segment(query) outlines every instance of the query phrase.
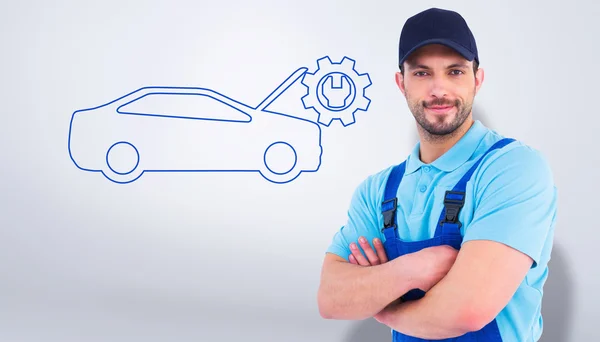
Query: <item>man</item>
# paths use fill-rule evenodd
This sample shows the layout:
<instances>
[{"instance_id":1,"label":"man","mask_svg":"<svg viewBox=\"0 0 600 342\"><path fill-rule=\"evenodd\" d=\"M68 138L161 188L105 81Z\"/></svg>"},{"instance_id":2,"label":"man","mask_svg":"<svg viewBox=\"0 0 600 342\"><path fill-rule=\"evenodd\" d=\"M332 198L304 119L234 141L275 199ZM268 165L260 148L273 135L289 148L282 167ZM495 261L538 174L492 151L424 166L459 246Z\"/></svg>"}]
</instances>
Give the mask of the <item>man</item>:
<instances>
[{"instance_id":1,"label":"man","mask_svg":"<svg viewBox=\"0 0 600 342\"><path fill-rule=\"evenodd\" d=\"M420 139L406 161L369 176L356 189L349 209L347 222L336 234L324 260L318 296L319 311L324 318L357 320L372 317L391 328L393 341L451 340L456 341L539 341L543 326L541 307L543 286L547 278L556 214L556 190L549 165L539 152L518 141L505 138L472 118L472 103L484 79L473 35L462 16L456 12L433 8L409 18L402 29L399 47L400 71L396 75L396 82L415 118Z\"/></svg>"}]
</instances>

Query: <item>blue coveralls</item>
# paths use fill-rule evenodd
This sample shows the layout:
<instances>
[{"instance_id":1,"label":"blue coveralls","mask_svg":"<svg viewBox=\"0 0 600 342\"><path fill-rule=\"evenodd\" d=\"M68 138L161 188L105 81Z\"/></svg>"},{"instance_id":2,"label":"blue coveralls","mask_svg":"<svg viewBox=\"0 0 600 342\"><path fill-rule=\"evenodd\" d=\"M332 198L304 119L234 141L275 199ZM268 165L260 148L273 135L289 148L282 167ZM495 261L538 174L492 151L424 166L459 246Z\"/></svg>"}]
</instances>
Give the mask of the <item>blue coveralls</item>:
<instances>
[{"instance_id":1,"label":"blue coveralls","mask_svg":"<svg viewBox=\"0 0 600 342\"><path fill-rule=\"evenodd\" d=\"M505 138L492 145L458 182L451 191L446 191L443 209L433 238L419 241L402 241L399 237L397 230L397 191L405 171L406 161L394 167L387 179L382 207L384 222L383 232L385 237L384 247L389 261L403 255L416 252L424 248L443 245L450 245L459 251L463 238L461 231L461 223L458 219L460 210L464 204L466 185L482 160L487 154L495 149L503 147L515 139ZM457 337L434 341L456 341L465 342L470 341L501 342L502 340L496 320L495 319L480 330ZM393 342L401 342L430 341L424 339L408 336L394 330L392 332ZM402 296L402 301L417 300L423 297L425 293L419 289L413 289Z\"/></svg>"}]
</instances>

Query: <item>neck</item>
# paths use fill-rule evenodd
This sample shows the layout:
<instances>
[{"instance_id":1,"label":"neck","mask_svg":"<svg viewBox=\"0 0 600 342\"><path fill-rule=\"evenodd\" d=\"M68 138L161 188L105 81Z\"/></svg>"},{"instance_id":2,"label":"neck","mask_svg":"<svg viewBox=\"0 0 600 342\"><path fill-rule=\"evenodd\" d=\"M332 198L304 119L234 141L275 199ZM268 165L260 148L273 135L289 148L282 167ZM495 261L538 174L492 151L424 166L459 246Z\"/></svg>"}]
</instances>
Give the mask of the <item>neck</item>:
<instances>
[{"instance_id":1,"label":"neck","mask_svg":"<svg viewBox=\"0 0 600 342\"><path fill-rule=\"evenodd\" d=\"M421 126L417 125L420 141L420 158L423 163L429 164L437 159L453 147L466 133L471 127L474 122L471 115L469 116L462 125L458 127L455 131L449 134L440 136L438 135L433 135L423 129Z\"/></svg>"}]
</instances>

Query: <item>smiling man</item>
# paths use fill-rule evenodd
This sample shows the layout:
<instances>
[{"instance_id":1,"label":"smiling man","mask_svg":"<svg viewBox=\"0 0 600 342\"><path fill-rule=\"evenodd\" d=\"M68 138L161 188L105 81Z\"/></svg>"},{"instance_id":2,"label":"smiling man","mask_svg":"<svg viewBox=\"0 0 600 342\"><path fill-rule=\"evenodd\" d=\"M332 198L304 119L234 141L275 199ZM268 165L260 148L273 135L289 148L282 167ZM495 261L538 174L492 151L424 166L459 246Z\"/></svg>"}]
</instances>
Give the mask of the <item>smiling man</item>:
<instances>
[{"instance_id":1,"label":"smiling man","mask_svg":"<svg viewBox=\"0 0 600 342\"><path fill-rule=\"evenodd\" d=\"M399 50L399 67L396 82L415 119L420 139L406 160L367 177L356 189L349 208L347 222L335 235L324 259L318 296L319 311L324 318L353 320L373 317L391 328L393 341L539 341L543 327L541 309L543 286L547 278L556 217L557 192L549 165L538 151L517 140L504 137L473 118L472 103L484 80L474 37L462 16L454 11L432 8L409 18L402 29Z\"/></svg>"}]
</instances>

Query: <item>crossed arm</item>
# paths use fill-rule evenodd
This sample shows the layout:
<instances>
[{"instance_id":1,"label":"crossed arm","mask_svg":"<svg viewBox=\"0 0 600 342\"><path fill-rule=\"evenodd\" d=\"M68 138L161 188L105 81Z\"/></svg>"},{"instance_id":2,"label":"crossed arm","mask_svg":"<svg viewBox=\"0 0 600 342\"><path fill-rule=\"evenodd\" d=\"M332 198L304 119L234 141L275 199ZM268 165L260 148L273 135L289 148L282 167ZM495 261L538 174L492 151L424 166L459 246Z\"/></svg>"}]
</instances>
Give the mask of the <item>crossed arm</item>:
<instances>
[{"instance_id":1,"label":"crossed arm","mask_svg":"<svg viewBox=\"0 0 600 342\"><path fill-rule=\"evenodd\" d=\"M456 261L446 276L425 294L422 299L403 303L393 303L374 316L380 322L401 333L426 339L440 339L460 336L466 333L479 330L492 321L510 300L532 265L533 260L528 256L512 248L497 242L485 240L476 240L465 243L458 254ZM365 255L373 254L365 251Z\"/></svg>"}]
</instances>

